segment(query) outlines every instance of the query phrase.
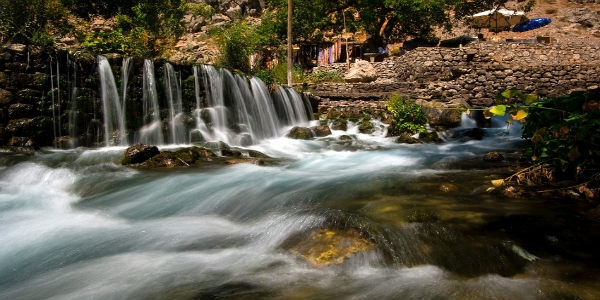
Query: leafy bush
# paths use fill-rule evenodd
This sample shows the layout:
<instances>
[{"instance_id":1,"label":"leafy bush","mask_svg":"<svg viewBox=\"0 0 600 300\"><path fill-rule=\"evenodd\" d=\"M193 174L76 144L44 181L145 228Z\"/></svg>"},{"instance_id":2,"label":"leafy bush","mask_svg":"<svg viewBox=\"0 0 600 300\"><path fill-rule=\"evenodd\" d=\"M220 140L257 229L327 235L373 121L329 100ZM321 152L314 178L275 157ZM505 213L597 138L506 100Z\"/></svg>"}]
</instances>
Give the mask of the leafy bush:
<instances>
[{"instance_id":1,"label":"leafy bush","mask_svg":"<svg viewBox=\"0 0 600 300\"><path fill-rule=\"evenodd\" d=\"M0 0L0 33L3 42L12 42L29 44L46 45L51 43L50 32L57 29L52 28L53 22L58 24L65 19L66 11L60 1L56 0Z\"/></svg>"},{"instance_id":2,"label":"leafy bush","mask_svg":"<svg viewBox=\"0 0 600 300\"><path fill-rule=\"evenodd\" d=\"M231 26L220 33L217 37L221 51L221 56L219 59L219 64L223 67L239 70L244 73L251 73L251 68L249 60L250 55L257 52L261 43L261 36L257 34L256 27L243 20L240 20L231 25Z\"/></svg>"},{"instance_id":3,"label":"leafy bush","mask_svg":"<svg viewBox=\"0 0 600 300\"><path fill-rule=\"evenodd\" d=\"M530 105L524 128L523 136L526 140L524 151L524 156L534 161L545 161L550 162L562 171L564 176L568 178L574 178L578 171L591 168L597 168L600 163L600 108L597 95L577 93L562 97L543 99Z\"/></svg>"},{"instance_id":4,"label":"leafy bush","mask_svg":"<svg viewBox=\"0 0 600 300\"><path fill-rule=\"evenodd\" d=\"M391 112L394 118L394 129L399 131L413 134L426 131L425 125L429 122L426 114L423 108L408 98L404 98L397 94L392 94L387 98L386 103L388 111Z\"/></svg>"}]
</instances>

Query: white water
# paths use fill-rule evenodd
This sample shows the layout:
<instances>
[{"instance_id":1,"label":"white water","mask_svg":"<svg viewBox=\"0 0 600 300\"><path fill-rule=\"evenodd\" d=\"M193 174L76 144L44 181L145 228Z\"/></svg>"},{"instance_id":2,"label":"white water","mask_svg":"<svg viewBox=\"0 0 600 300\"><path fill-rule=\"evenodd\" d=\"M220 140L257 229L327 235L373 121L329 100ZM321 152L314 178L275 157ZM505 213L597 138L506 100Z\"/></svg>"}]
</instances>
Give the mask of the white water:
<instances>
[{"instance_id":1,"label":"white water","mask_svg":"<svg viewBox=\"0 0 600 300\"><path fill-rule=\"evenodd\" d=\"M311 141L301 141L282 138L267 139L251 148L286 159L278 165L261 167L245 164L211 169L185 169L159 172L128 168L119 165L124 147L40 152L29 158L1 155L0 189L0 299L23 300L50 299L424 299L593 299L600 294L597 285L597 268L558 252L545 252L520 244L524 249L541 258L533 263L511 255L502 245L506 243L526 243L507 232L477 229L507 215L525 215L551 222L560 211L548 206L529 206L537 199L515 200L485 191L496 168L482 165L481 155L490 150L509 151L519 141L515 137L498 139L501 129L489 129L483 141L449 142L439 145L398 145L383 137L346 133L354 137L352 147L341 147L339 141L329 138ZM333 226L358 228L378 244L376 249L348 257L343 264L326 267L314 267L289 250L287 244L304 233ZM454 183L459 191L452 193L439 192L438 184ZM424 213L434 213L440 219L431 223L412 217ZM588 275L571 280L562 277L563 272L575 272L579 269ZM540 234L563 239L559 232L547 231Z\"/></svg>"},{"instance_id":2,"label":"white water","mask_svg":"<svg viewBox=\"0 0 600 300\"><path fill-rule=\"evenodd\" d=\"M105 146L123 145L127 145L127 137L125 116L123 110L123 104L120 100L119 94L110 65L107 59L102 56L98 56L98 68L100 77L101 89L101 95L103 107L104 125L104 136Z\"/></svg>"}]
</instances>

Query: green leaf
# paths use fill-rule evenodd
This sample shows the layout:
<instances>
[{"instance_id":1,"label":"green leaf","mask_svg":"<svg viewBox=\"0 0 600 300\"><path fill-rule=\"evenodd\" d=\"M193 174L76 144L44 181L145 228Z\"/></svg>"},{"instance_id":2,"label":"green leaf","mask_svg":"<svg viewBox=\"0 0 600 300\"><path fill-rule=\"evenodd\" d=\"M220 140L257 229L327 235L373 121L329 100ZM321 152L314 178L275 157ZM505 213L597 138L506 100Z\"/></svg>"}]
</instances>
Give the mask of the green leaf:
<instances>
[{"instance_id":1,"label":"green leaf","mask_svg":"<svg viewBox=\"0 0 600 300\"><path fill-rule=\"evenodd\" d=\"M500 116L504 116L506 111L506 105L497 105L495 106L490 108L489 110L493 115Z\"/></svg>"}]
</instances>

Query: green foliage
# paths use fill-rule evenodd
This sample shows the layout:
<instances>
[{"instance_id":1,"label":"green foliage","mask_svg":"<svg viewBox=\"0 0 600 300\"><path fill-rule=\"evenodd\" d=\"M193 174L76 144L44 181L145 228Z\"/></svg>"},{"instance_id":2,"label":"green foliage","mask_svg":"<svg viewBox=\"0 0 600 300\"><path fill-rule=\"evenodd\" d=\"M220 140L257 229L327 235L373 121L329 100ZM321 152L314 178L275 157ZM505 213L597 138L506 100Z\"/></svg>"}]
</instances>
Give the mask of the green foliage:
<instances>
[{"instance_id":1,"label":"green foliage","mask_svg":"<svg viewBox=\"0 0 600 300\"><path fill-rule=\"evenodd\" d=\"M280 64L275 66L271 69L263 68L253 71L253 75L259 78L267 84L276 84L283 85L287 84L287 64ZM295 83L300 83L305 81L302 68L298 65L294 65L292 72L292 81Z\"/></svg>"},{"instance_id":2,"label":"green foliage","mask_svg":"<svg viewBox=\"0 0 600 300\"><path fill-rule=\"evenodd\" d=\"M388 111L391 112L394 118L394 129L395 129L401 132L407 132L412 134L426 131L425 125L429 122L426 114L423 108L408 98L404 98L397 94L392 94L387 99L386 103Z\"/></svg>"},{"instance_id":3,"label":"green foliage","mask_svg":"<svg viewBox=\"0 0 600 300\"><path fill-rule=\"evenodd\" d=\"M188 3L187 5L188 10L195 16L201 16L205 18L209 18L213 16L215 13L215 9L211 6L207 4L202 2L197 2L199 3Z\"/></svg>"},{"instance_id":4,"label":"green foliage","mask_svg":"<svg viewBox=\"0 0 600 300\"><path fill-rule=\"evenodd\" d=\"M46 45L52 42L51 36L51 32L57 30L52 25L54 23L58 24L63 22L66 15L66 11L59 0L0 0L0 35L3 42L12 42L29 44Z\"/></svg>"},{"instance_id":5,"label":"green foliage","mask_svg":"<svg viewBox=\"0 0 600 300\"><path fill-rule=\"evenodd\" d=\"M246 73L251 73L252 69L249 59L250 55L257 53L267 42L268 36L265 36L261 33L260 26L253 25L243 19L235 22L229 27L217 33L216 33L221 52L221 56L218 63L223 67L234 69Z\"/></svg>"},{"instance_id":6,"label":"green foliage","mask_svg":"<svg viewBox=\"0 0 600 300\"><path fill-rule=\"evenodd\" d=\"M550 161L568 177L575 177L578 168L585 169L590 167L597 168L600 163L600 109L596 96L582 93L575 93L563 97L543 99L530 105L524 128L523 136L526 140L524 151L524 156L534 161Z\"/></svg>"}]
</instances>

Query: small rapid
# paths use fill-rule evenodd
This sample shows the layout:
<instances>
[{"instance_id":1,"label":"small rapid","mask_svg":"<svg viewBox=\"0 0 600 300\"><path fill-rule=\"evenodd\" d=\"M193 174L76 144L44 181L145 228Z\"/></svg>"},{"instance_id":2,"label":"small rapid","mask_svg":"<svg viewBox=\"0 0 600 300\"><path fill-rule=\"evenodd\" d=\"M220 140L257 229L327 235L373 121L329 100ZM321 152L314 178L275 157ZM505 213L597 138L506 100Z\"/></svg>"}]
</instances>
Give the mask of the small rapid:
<instances>
[{"instance_id":1,"label":"small rapid","mask_svg":"<svg viewBox=\"0 0 600 300\"><path fill-rule=\"evenodd\" d=\"M518 299L596 299L600 294L597 286L600 263L593 255L598 249L579 228L598 226L586 223L560 201L542 197L514 198L488 191L491 179L508 175L510 166L517 158L518 133L503 126L485 129L482 140L469 140L449 131L443 144L397 144L383 135L362 135L352 129L309 141L272 137L247 147L283 159L277 165L261 166L246 164L194 169L154 170L127 167L120 164L125 147L109 147L97 149L43 150L29 156L0 153L0 299L25 300L48 299ZM484 164L481 156L491 150L504 152L508 161ZM351 141L339 141L341 135L351 136ZM160 146L165 150L181 146Z\"/></svg>"}]
</instances>

